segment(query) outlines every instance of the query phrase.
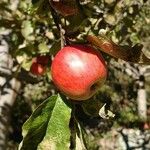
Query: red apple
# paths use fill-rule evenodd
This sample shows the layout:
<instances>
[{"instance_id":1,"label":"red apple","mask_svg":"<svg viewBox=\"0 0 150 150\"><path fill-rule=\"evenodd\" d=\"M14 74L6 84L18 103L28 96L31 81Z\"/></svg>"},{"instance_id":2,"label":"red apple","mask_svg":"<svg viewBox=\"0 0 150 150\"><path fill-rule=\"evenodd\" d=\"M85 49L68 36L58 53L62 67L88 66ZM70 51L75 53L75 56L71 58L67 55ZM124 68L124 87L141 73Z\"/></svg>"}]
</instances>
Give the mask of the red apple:
<instances>
[{"instance_id":1,"label":"red apple","mask_svg":"<svg viewBox=\"0 0 150 150\"><path fill-rule=\"evenodd\" d=\"M37 63L32 63L30 70L32 74L37 75L43 75L45 73L46 69L47 68L42 65Z\"/></svg>"},{"instance_id":2,"label":"red apple","mask_svg":"<svg viewBox=\"0 0 150 150\"><path fill-rule=\"evenodd\" d=\"M150 127L148 123L146 121L143 126L143 129L146 130L150 129Z\"/></svg>"},{"instance_id":3,"label":"red apple","mask_svg":"<svg viewBox=\"0 0 150 150\"><path fill-rule=\"evenodd\" d=\"M71 46L67 46L61 49L56 55L52 63L51 69L52 79L54 83L60 91L61 91L67 96L74 100L84 100L88 99L94 95L103 84L106 79L107 75L107 68L105 64L105 62L101 54L90 46L82 45L75 45Z\"/></svg>"},{"instance_id":4,"label":"red apple","mask_svg":"<svg viewBox=\"0 0 150 150\"><path fill-rule=\"evenodd\" d=\"M50 61L50 57L48 56L38 56L32 60L34 61L32 62L36 62L37 63L45 66L48 65L49 61Z\"/></svg>"}]
</instances>

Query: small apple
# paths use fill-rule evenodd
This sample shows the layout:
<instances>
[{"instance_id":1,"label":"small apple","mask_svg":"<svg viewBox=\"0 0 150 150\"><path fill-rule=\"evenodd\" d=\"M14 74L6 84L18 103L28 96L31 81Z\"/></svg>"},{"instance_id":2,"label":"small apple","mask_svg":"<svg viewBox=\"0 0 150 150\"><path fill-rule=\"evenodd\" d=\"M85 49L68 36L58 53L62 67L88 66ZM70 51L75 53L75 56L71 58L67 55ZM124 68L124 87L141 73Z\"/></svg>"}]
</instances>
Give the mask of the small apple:
<instances>
[{"instance_id":1,"label":"small apple","mask_svg":"<svg viewBox=\"0 0 150 150\"><path fill-rule=\"evenodd\" d=\"M143 129L146 130L150 129L150 127L148 123L149 122L145 122L143 126Z\"/></svg>"},{"instance_id":2,"label":"small apple","mask_svg":"<svg viewBox=\"0 0 150 150\"><path fill-rule=\"evenodd\" d=\"M46 72L46 68L51 59L50 58L49 56L38 56L34 58L33 57L32 64L30 70L32 74L37 75L42 75Z\"/></svg>"},{"instance_id":3,"label":"small apple","mask_svg":"<svg viewBox=\"0 0 150 150\"><path fill-rule=\"evenodd\" d=\"M33 63L31 66L30 71L32 74L37 75L43 75L45 73L46 69L47 68L42 65L37 63Z\"/></svg>"},{"instance_id":4,"label":"small apple","mask_svg":"<svg viewBox=\"0 0 150 150\"><path fill-rule=\"evenodd\" d=\"M48 65L49 61L50 61L50 57L48 56L38 56L32 60L34 61L32 62L36 62L37 63L45 66Z\"/></svg>"},{"instance_id":5,"label":"small apple","mask_svg":"<svg viewBox=\"0 0 150 150\"><path fill-rule=\"evenodd\" d=\"M60 91L62 91L65 95L74 100L84 100L88 99L94 95L103 84L106 79L107 75L107 68L104 60L101 54L90 46L82 45L73 45L71 46L67 46L63 48L58 52L53 60L51 68L52 79L54 83Z\"/></svg>"}]
</instances>

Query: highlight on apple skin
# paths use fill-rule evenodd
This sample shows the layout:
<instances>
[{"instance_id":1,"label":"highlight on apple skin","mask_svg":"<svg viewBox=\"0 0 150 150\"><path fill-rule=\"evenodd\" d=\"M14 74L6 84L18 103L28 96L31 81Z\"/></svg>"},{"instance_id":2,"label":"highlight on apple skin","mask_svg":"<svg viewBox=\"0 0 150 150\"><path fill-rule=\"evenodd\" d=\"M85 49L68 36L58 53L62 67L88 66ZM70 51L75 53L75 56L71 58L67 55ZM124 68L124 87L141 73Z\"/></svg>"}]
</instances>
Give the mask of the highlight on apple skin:
<instances>
[{"instance_id":1,"label":"highlight on apple skin","mask_svg":"<svg viewBox=\"0 0 150 150\"><path fill-rule=\"evenodd\" d=\"M67 46L63 48L58 52L53 60L51 67L51 71L52 79L57 88L63 93L70 98L74 100L80 100L78 101L86 100L92 97L104 83L106 79L107 75L107 67L104 60L102 56L98 51L93 48L89 46L83 45L74 45L70 46Z\"/></svg>"},{"instance_id":2,"label":"highlight on apple skin","mask_svg":"<svg viewBox=\"0 0 150 150\"><path fill-rule=\"evenodd\" d=\"M43 75L45 73L46 69L47 68L42 65L37 63L33 63L31 66L30 71L32 74L36 75L40 76L38 75Z\"/></svg>"}]
</instances>

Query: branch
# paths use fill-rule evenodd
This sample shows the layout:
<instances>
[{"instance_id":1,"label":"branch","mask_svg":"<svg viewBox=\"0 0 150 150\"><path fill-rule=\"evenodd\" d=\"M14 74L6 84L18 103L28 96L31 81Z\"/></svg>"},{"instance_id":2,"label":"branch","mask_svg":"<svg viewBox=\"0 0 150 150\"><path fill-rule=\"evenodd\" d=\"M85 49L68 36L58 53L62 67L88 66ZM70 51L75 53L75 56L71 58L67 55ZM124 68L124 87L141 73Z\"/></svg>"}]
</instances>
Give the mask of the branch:
<instances>
[{"instance_id":1,"label":"branch","mask_svg":"<svg viewBox=\"0 0 150 150\"><path fill-rule=\"evenodd\" d=\"M53 18L56 26L60 33L61 44L61 48L63 48L66 44L66 39L64 35L65 35L65 31L62 26L61 20L59 16L56 11L55 11L51 5L52 5L51 2L51 0L49 1L50 3L50 10Z\"/></svg>"}]
</instances>

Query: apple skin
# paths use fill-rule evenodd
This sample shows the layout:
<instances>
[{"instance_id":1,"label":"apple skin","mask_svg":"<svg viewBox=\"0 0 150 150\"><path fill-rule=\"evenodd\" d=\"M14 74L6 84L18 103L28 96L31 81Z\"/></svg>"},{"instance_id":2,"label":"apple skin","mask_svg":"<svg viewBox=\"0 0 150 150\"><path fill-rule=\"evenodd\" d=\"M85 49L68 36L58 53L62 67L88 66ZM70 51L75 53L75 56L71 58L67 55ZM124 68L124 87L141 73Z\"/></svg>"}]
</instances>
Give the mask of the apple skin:
<instances>
[{"instance_id":1,"label":"apple skin","mask_svg":"<svg viewBox=\"0 0 150 150\"><path fill-rule=\"evenodd\" d=\"M80 100L78 101L86 100L93 96L103 84L106 79L107 75L107 68L104 60L101 54L90 46L82 45L73 45L71 46L67 46L63 48L58 52L53 60L51 67L51 71L52 79L57 88L63 93L70 98L74 100Z\"/></svg>"},{"instance_id":2,"label":"apple skin","mask_svg":"<svg viewBox=\"0 0 150 150\"><path fill-rule=\"evenodd\" d=\"M45 73L46 69L47 68L42 65L37 63L32 63L30 70L31 73L35 75L39 75L37 76L42 75Z\"/></svg>"},{"instance_id":3,"label":"apple skin","mask_svg":"<svg viewBox=\"0 0 150 150\"><path fill-rule=\"evenodd\" d=\"M49 61L50 61L50 57L48 56L37 56L35 59L34 57L32 62L35 63L33 62L40 64L44 66L48 65Z\"/></svg>"},{"instance_id":4,"label":"apple skin","mask_svg":"<svg viewBox=\"0 0 150 150\"><path fill-rule=\"evenodd\" d=\"M50 61L51 60L49 56L38 56L32 59L32 64L30 70L31 73L35 75L39 75L37 76L42 75L46 72L46 68Z\"/></svg>"}]
</instances>

